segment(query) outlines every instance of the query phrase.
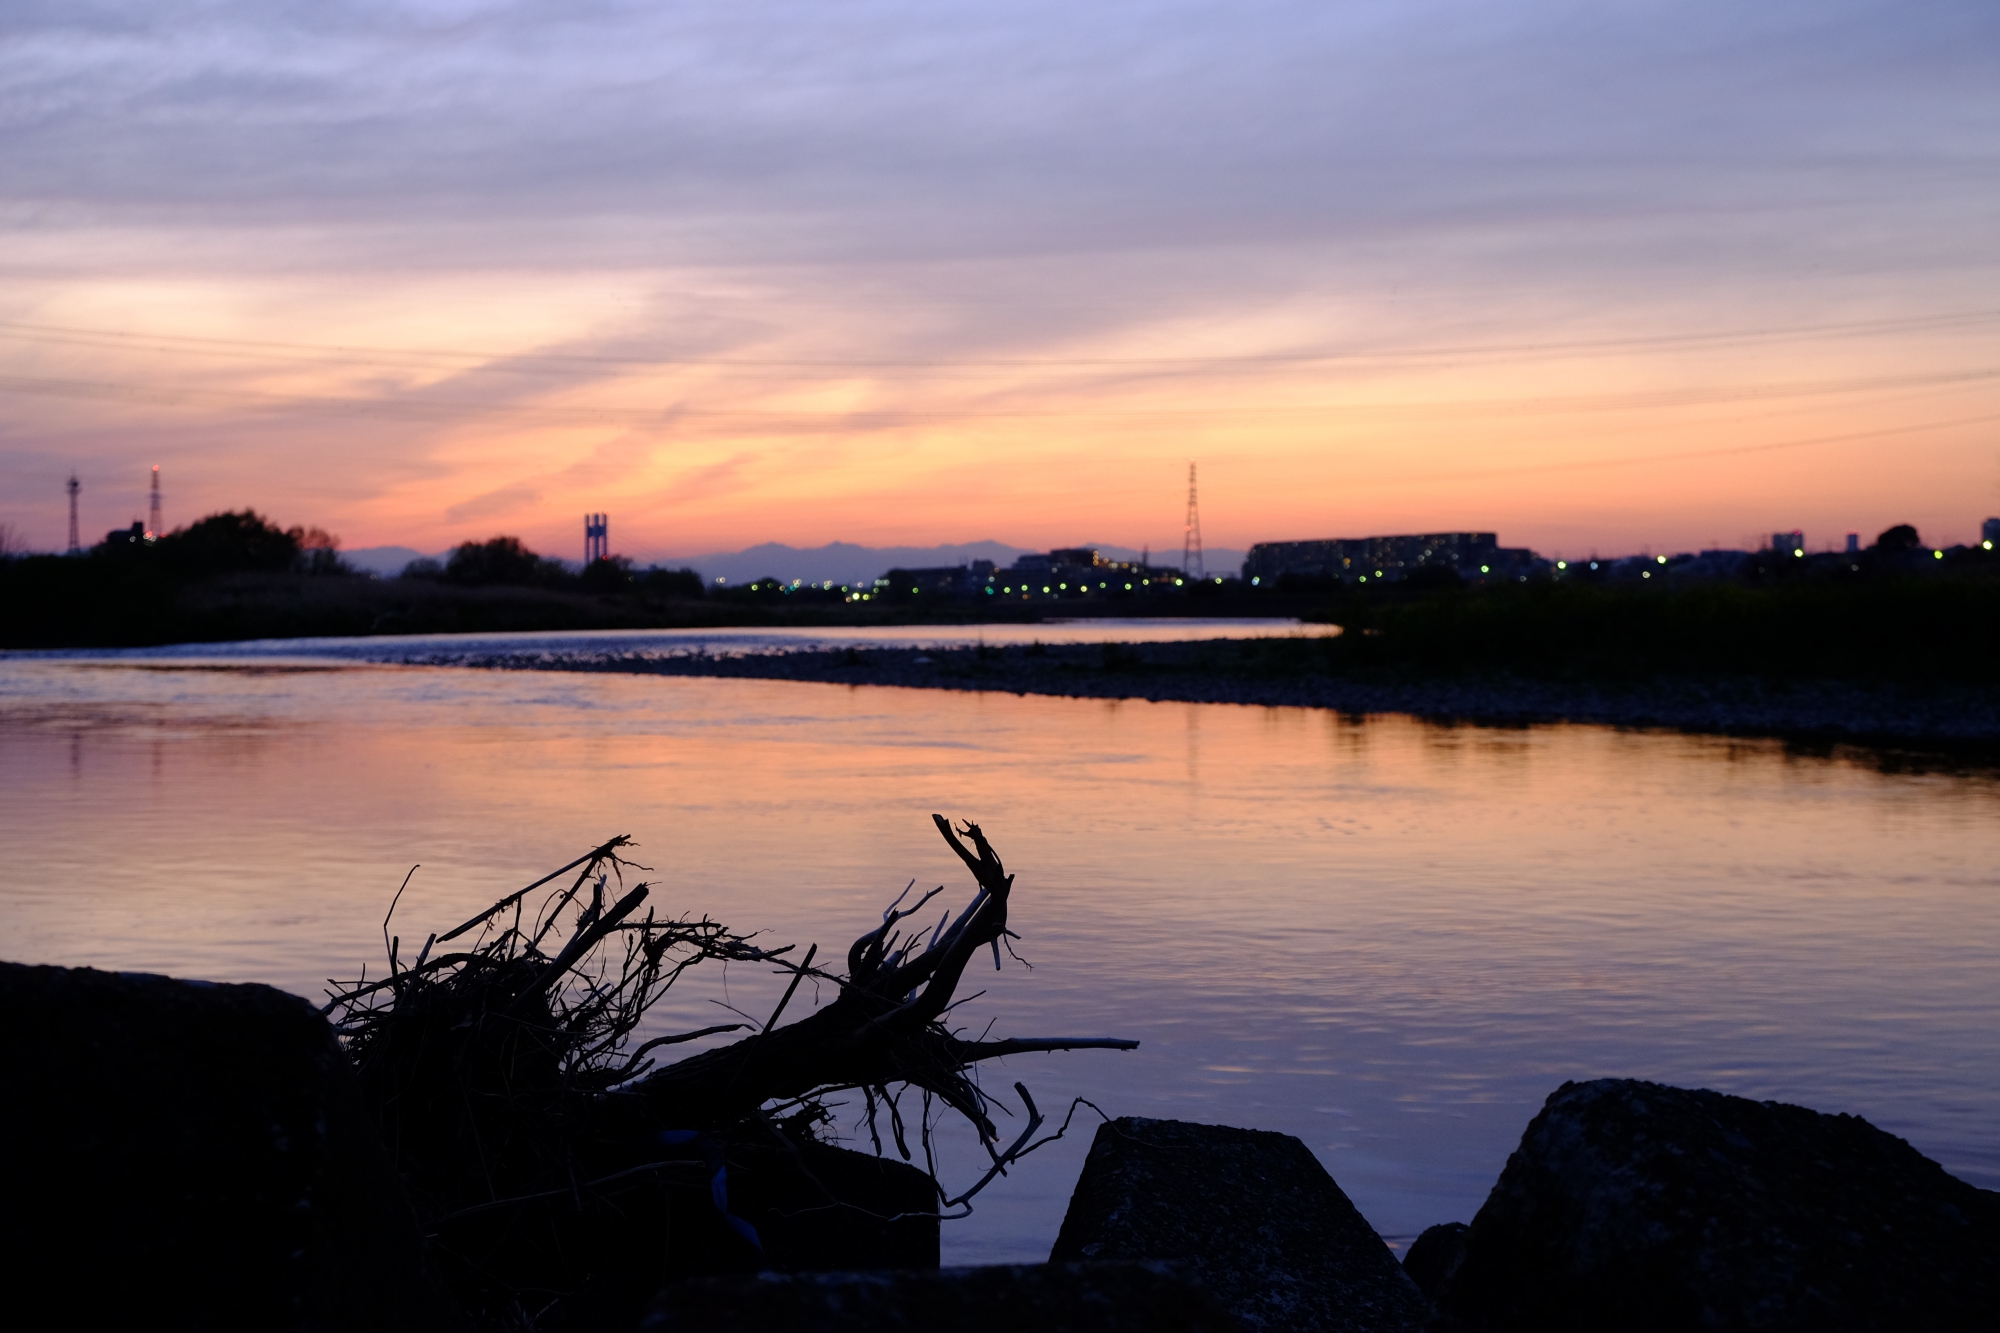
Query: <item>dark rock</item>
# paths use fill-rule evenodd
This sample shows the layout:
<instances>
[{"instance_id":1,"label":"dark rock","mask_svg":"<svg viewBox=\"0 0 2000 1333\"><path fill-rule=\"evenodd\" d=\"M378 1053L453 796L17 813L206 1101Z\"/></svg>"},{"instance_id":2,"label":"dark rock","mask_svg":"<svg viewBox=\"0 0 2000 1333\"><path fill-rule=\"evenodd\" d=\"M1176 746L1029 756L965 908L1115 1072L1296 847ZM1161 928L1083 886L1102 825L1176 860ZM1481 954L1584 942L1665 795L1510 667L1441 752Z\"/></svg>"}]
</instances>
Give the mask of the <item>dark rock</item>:
<instances>
[{"instance_id":1,"label":"dark rock","mask_svg":"<svg viewBox=\"0 0 2000 1333\"><path fill-rule=\"evenodd\" d=\"M807 1140L798 1144L795 1155L773 1144L734 1145L727 1152L728 1212L756 1229L761 1250L739 1234L716 1209L707 1184L676 1189L671 1203L675 1225L667 1280L728 1272L938 1268L940 1251L936 1188L927 1174L905 1163Z\"/></svg>"},{"instance_id":2,"label":"dark rock","mask_svg":"<svg viewBox=\"0 0 2000 1333\"><path fill-rule=\"evenodd\" d=\"M1403 1261L1404 1271L1429 1300L1435 1301L1443 1288L1456 1273L1464 1258L1468 1225L1461 1223L1444 1223L1427 1228L1411 1246Z\"/></svg>"},{"instance_id":3,"label":"dark rock","mask_svg":"<svg viewBox=\"0 0 2000 1333\"><path fill-rule=\"evenodd\" d=\"M1857 1117L1629 1080L1563 1084L1533 1121L1470 1229L1463 1265L1443 1293L1437 1327L1458 1330L1890 1330L1992 1327L2000 1313L2000 1195L1958 1181L1906 1143Z\"/></svg>"},{"instance_id":4,"label":"dark rock","mask_svg":"<svg viewBox=\"0 0 2000 1333\"><path fill-rule=\"evenodd\" d=\"M1241 1326L1213 1295L1187 1282L1159 1264L1095 1263L960 1268L917 1272L873 1271L695 1279L664 1290L641 1327L649 1333L711 1333L718 1328L737 1333L893 1333L949 1329L954 1333L1240 1333Z\"/></svg>"},{"instance_id":5,"label":"dark rock","mask_svg":"<svg viewBox=\"0 0 2000 1333\"><path fill-rule=\"evenodd\" d=\"M0 1066L7 1080L0 1127L8 1151L3 1244L18 1302L37 1292L46 1313L70 1327L319 1329L455 1327L458 1317L430 1279L416 1222L360 1099L350 1064L324 1021L305 1000L268 987L180 981L162 977L0 963Z\"/></svg>"},{"instance_id":6,"label":"dark rock","mask_svg":"<svg viewBox=\"0 0 2000 1333\"><path fill-rule=\"evenodd\" d=\"M707 1137L669 1149L654 1134L609 1147L622 1155L597 1159L592 1173L620 1177L585 1190L433 1223L450 1272L470 1305L488 1311L518 1306L534 1313L535 1327L548 1330L632 1328L662 1286L685 1279L718 1275L870 1268L935 1269L940 1261L936 1189L927 1175L907 1164L808 1140L787 1146L766 1132L742 1142ZM482 1274L500 1274L513 1295L502 1301L478 1281ZM714 1172L720 1165L726 1213L718 1208ZM672 1165L658 1172L631 1169L662 1160Z\"/></svg>"},{"instance_id":7,"label":"dark rock","mask_svg":"<svg viewBox=\"0 0 2000 1333\"><path fill-rule=\"evenodd\" d=\"M1099 1127L1053 1252L1052 1261L1157 1260L1172 1263L1211 1290L1251 1329L1276 1331L1405 1330L1419 1325L1425 1301L1379 1237L1301 1141L1281 1133L1126 1117Z\"/></svg>"}]
</instances>

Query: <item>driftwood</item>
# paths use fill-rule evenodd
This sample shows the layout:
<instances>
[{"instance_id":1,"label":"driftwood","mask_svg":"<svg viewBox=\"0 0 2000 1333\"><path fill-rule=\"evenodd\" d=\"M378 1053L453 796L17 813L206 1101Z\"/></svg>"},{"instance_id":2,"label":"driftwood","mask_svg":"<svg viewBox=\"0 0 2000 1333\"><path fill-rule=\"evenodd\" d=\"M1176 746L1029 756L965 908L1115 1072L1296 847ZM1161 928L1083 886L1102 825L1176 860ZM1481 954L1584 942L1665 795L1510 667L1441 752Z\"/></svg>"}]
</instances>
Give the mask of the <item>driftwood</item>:
<instances>
[{"instance_id":1,"label":"driftwood","mask_svg":"<svg viewBox=\"0 0 2000 1333\"><path fill-rule=\"evenodd\" d=\"M768 1102L797 1104L843 1089L876 1089L902 1083L929 1093L970 1121L989 1145L998 1137L979 1086L964 1072L978 1061L1012 1054L1082 1048L1132 1049L1137 1042L1110 1038L1041 1038L970 1042L954 1035L941 1023L967 965L982 949L990 949L998 968L1013 878L976 824L957 832L941 815L933 817L941 834L973 873L978 892L954 920L947 909L927 935L920 922L908 931L898 927L918 915L943 888L926 893L908 908L892 904L880 926L853 942L843 977L800 964L793 981L811 975L839 985L836 1001L788 1028L772 1029L792 995L790 989L763 1033L682 1061L641 1079L631 1088L669 1119L694 1126L720 1126L751 1115Z\"/></svg>"},{"instance_id":2,"label":"driftwood","mask_svg":"<svg viewBox=\"0 0 2000 1333\"><path fill-rule=\"evenodd\" d=\"M882 1154L882 1121L903 1161L921 1151L940 1205L963 1217L973 1197L1015 1161L1068 1128L1037 1139L1045 1121L1024 1085L1016 1083L1027 1127L1003 1148L976 1065L1001 1055L1083 1048L1133 1049L1137 1042L1100 1037L969 1040L947 1027L955 990L975 956L1011 950L1008 917L1013 879L978 826L933 817L940 833L971 872L976 888L966 907L928 916L942 885L904 907L909 890L848 950L844 973L815 966L817 946L793 962L794 947L766 948L710 919L660 918L645 882L624 888L630 838L615 838L442 935L432 935L410 963L385 917L386 976L334 988L328 1006L424 1219L488 1309L531 1286L510 1275L526 1255L594 1247L646 1208L631 1192L672 1180L705 1181L729 1143L754 1142L793 1153L832 1119L829 1098L859 1089L874 1150ZM767 1021L726 1024L631 1044L644 1014L687 969L713 959L766 964L791 975L784 996ZM937 1184L933 1134L947 1110L964 1118L986 1148L991 1166L979 1180L955 1192ZM834 1001L790 1025L779 1024L804 981L835 986ZM656 1068L675 1044L748 1027L747 1037ZM560 1274L539 1287L561 1294Z\"/></svg>"}]
</instances>

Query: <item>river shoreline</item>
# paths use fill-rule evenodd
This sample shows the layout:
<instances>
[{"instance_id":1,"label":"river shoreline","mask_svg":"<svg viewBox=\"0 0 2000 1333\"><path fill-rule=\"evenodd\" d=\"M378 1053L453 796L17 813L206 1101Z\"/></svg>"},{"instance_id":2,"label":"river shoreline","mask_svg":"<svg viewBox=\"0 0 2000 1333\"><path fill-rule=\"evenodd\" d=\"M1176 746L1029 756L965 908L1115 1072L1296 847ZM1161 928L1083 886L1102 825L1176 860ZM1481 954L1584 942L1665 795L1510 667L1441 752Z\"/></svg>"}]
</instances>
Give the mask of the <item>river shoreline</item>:
<instances>
[{"instance_id":1,"label":"river shoreline","mask_svg":"<svg viewBox=\"0 0 2000 1333\"><path fill-rule=\"evenodd\" d=\"M1984 758L2000 757L2000 691L1980 687L1729 676L1563 681L1504 676L1337 675L1298 668L1295 660L1271 653L1265 640L1214 640L1201 642L941 648L814 649L765 654L475 654L427 656L421 663L483 668L743 678L1085 698L1315 708L1350 714L1399 713L1439 722L1513 727L1563 722L1975 754Z\"/></svg>"}]
</instances>

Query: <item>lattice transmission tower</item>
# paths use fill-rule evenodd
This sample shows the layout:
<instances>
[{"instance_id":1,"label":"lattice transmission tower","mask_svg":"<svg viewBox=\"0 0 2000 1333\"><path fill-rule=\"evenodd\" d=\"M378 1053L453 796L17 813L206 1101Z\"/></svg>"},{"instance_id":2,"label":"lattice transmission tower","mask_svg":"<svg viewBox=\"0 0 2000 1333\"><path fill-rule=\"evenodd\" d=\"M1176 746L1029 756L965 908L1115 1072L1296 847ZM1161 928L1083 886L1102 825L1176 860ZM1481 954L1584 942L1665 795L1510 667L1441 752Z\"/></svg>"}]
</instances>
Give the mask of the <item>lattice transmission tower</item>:
<instances>
[{"instance_id":1,"label":"lattice transmission tower","mask_svg":"<svg viewBox=\"0 0 2000 1333\"><path fill-rule=\"evenodd\" d=\"M78 499L81 487L78 477L72 472L66 484L69 505L68 524L68 553L73 555L81 553Z\"/></svg>"},{"instance_id":2,"label":"lattice transmission tower","mask_svg":"<svg viewBox=\"0 0 2000 1333\"><path fill-rule=\"evenodd\" d=\"M1183 570L1185 577L1199 580L1205 577L1196 484L1196 466L1192 461L1189 466L1188 498L1184 531Z\"/></svg>"},{"instance_id":3,"label":"lattice transmission tower","mask_svg":"<svg viewBox=\"0 0 2000 1333\"><path fill-rule=\"evenodd\" d=\"M162 521L161 516L162 504L160 486L160 465L152 465L149 501L149 514L145 539L149 541L156 541L161 534Z\"/></svg>"}]
</instances>

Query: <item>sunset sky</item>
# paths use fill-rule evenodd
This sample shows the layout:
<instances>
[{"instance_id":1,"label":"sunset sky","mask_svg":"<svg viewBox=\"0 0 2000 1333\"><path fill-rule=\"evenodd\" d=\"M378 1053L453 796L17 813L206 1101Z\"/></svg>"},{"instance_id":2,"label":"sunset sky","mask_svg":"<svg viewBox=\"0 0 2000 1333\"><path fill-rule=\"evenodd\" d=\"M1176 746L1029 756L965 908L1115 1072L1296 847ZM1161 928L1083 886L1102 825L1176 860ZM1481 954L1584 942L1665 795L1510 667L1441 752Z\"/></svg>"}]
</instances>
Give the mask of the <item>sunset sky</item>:
<instances>
[{"instance_id":1,"label":"sunset sky","mask_svg":"<svg viewBox=\"0 0 2000 1333\"><path fill-rule=\"evenodd\" d=\"M169 527L226 506L426 551L504 531L574 559L585 510L611 513L614 550L654 560L767 542L1179 545L1188 462L1199 462L1208 543L1475 528L1554 554L1745 545L1800 527L1813 548L1909 520L1932 542L1967 541L2000 505L2000 4L1329 0L1312 3L737 3L12 0L0 13L0 519L42 550L63 544L66 476L81 477L86 541L143 514L147 468L162 465Z\"/></svg>"}]
</instances>

